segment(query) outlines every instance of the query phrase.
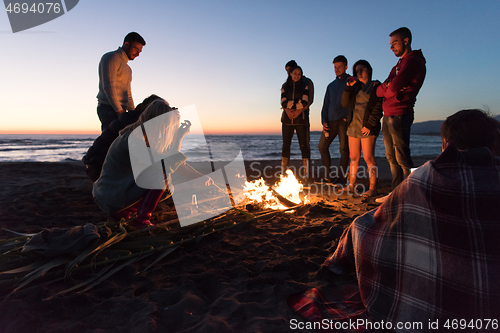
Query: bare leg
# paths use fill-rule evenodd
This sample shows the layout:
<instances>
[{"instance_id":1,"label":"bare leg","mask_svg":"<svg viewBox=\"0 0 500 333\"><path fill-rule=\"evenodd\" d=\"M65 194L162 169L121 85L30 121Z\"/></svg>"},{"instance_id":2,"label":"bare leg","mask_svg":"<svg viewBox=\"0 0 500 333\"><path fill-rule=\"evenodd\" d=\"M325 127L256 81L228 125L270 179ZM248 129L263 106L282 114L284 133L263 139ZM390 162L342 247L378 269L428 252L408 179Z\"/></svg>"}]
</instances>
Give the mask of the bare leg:
<instances>
[{"instance_id":1,"label":"bare leg","mask_svg":"<svg viewBox=\"0 0 500 333\"><path fill-rule=\"evenodd\" d=\"M377 182L377 175L378 171L374 154L375 148L375 144L377 137L375 136L369 136L366 138L361 139L361 147L362 145L363 156L368 168L368 173L370 181L370 186L368 191L363 194L364 197L369 197L374 196L378 194L376 186Z\"/></svg>"},{"instance_id":2,"label":"bare leg","mask_svg":"<svg viewBox=\"0 0 500 333\"><path fill-rule=\"evenodd\" d=\"M348 137L349 148L350 160L350 166L348 192L353 193L355 188L357 175L361 153L361 139L358 138Z\"/></svg>"}]
</instances>

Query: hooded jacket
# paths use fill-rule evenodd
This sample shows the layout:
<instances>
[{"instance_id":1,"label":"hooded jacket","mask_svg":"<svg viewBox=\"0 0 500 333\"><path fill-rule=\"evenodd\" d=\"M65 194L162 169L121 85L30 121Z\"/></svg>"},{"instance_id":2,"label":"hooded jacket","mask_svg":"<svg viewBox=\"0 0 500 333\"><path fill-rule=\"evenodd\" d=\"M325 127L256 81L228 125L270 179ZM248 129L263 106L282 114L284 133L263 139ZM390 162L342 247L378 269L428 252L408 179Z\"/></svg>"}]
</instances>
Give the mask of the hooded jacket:
<instances>
[{"instance_id":1,"label":"hooded jacket","mask_svg":"<svg viewBox=\"0 0 500 333\"><path fill-rule=\"evenodd\" d=\"M412 113L417 95L424 81L426 73L426 61L421 50L415 50L404 55L392 69L386 81L377 88L377 97L383 97L382 109L385 117Z\"/></svg>"}]
</instances>

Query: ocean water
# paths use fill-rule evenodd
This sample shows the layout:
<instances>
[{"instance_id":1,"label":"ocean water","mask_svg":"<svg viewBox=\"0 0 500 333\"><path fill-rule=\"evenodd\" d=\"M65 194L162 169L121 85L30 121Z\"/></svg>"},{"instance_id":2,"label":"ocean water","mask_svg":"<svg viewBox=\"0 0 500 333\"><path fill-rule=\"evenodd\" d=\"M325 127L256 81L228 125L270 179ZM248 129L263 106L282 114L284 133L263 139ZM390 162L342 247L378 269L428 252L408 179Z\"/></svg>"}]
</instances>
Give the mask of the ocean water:
<instances>
[{"instance_id":1,"label":"ocean water","mask_svg":"<svg viewBox=\"0 0 500 333\"><path fill-rule=\"evenodd\" d=\"M236 150L241 152L244 160L279 160L281 156L281 150L282 142L281 135L207 135L205 140L203 136L191 134L185 137L183 143L183 152L188 156L188 160L193 162L208 161L210 157L214 161L228 161L234 159ZM14 135L0 134L0 162L17 161L57 162L64 161L79 161L98 135ZM441 151L441 140L439 136L417 135L412 135L410 145L412 156L437 156ZM312 132L310 142L312 159L321 159L317 147L320 136L320 132ZM294 136L291 149L292 154L291 159L301 159L301 154L296 136ZM384 157L385 152L382 135L376 140L375 156ZM332 158L340 158L338 140L334 140L330 148ZM211 143L207 149L206 141ZM228 145L232 145L232 149L227 149Z\"/></svg>"},{"instance_id":2,"label":"ocean water","mask_svg":"<svg viewBox=\"0 0 500 333\"><path fill-rule=\"evenodd\" d=\"M80 160L98 135L31 135L27 134L15 135L0 134L0 162L17 161L58 162L68 160Z\"/></svg>"}]
</instances>

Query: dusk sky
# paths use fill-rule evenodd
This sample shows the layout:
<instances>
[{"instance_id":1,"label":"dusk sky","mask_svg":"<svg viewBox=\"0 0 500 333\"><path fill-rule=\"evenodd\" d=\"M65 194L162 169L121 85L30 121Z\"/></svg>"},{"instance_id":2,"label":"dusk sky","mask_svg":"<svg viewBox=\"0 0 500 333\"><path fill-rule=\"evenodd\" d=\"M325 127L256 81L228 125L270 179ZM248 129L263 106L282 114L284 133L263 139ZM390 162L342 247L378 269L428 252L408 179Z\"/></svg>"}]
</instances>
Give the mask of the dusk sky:
<instances>
[{"instance_id":1,"label":"dusk sky","mask_svg":"<svg viewBox=\"0 0 500 333\"><path fill-rule=\"evenodd\" d=\"M498 63L500 22L500 1L307 1L156 1L80 0L76 7L57 19L23 32L12 33L6 11L0 13L0 36L3 45L0 88L1 104L0 133L98 133L101 126L96 113L98 84L98 64L102 55L121 46L124 36L131 31L141 33L147 43L139 57L128 63L133 70L132 92L136 105L153 92L178 107L195 104L205 133L281 133L280 87L286 78L284 64L294 58L315 84L315 101L311 108L311 130L320 130L320 113L327 84L334 79L332 59L342 53L349 61L348 73L352 73L351 65L359 59L367 59L374 69L373 78L383 81L398 60L389 49L389 33L402 26L410 28L413 34L412 49L421 49L427 61L427 75L415 105L415 122L443 119L463 108L489 108L493 115L500 114L500 96L498 82L500 67Z\"/></svg>"}]
</instances>

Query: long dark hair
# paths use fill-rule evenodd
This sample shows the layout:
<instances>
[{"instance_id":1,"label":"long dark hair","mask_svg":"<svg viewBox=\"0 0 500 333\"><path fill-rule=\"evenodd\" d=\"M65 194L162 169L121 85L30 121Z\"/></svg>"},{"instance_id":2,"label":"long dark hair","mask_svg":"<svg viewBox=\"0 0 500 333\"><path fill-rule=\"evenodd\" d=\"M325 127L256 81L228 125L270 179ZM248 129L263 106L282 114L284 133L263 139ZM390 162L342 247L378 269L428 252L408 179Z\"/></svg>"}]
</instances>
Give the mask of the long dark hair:
<instances>
[{"instance_id":1,"label":"long dark hair","mask_svg":"<svg viewBox=\"0 0 500 333\"><path fill-rule=\"evenodd\" d=\"M304 75L303 76L303 71L301 67L300 66L296 66L292 68L291 68L286 82L285 83L286 86L288 86L292 87L294 82L292 78L291 74L295 69L299 69L301 73L301 77L299 81L297 82L299 85L303 84L303 80L302 79Z\"/></svg>"},{"instance_id":2,"label":"long dark hair","mask_svg":"<svg viewBox=\"0 0 500 333\"><path fill-rule=\"evenodd\" d=\"M368 61L361 59L356 62L353 67L353 76L355 77L357 76L356 69L357 65L361 65L365 66L368 70L369 72L369 76L370 80L372 80L372 76L373 70L371 66Z\"/></svg>"}]
</instances>

